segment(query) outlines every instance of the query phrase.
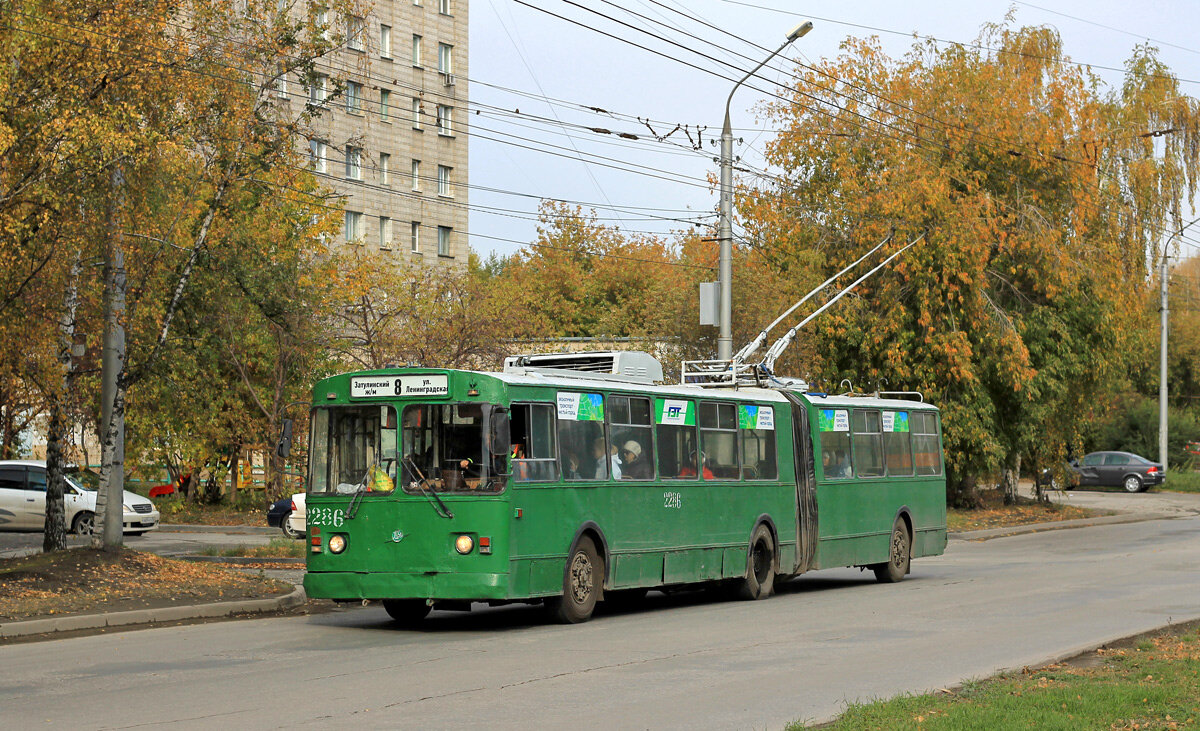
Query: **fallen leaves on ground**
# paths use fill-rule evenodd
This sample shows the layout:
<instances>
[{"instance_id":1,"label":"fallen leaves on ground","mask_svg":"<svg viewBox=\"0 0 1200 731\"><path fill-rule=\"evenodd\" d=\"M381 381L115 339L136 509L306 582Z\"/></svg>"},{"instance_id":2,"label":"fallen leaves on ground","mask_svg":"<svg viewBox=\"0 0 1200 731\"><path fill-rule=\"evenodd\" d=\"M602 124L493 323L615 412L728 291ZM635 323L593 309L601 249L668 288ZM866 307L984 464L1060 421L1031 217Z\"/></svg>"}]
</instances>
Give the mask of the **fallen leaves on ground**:
<instances>
[{"instance_id":1,"label":"fallen leaves on ground","mask_svg":"<svg viewBox=\"0 0 1200 731\"><path fill-rule=\"evenodd\" d=\"M948 510L947 521L950 532L959 532L1026 525L1045 522L1053 522L1106 515L1108 511L1092 510L1060 503L1037 503L1027 498L1021 498L1019 504L1008 506L1004 505L1002 492L998 490L989 490L980 493L983 507L973 510Z\"/></svg>"},{"instance_id":2,"label":"fallen leaves on ground","mask_svg":"<svg viewBox=\"0 0 1200 731\"><path fill-rule=\"evenodd\" d=\"M274 596L292 590L290 584L233 571L223 567L177 560L127 549L111 551L89 548L78 548L0 561L0 619L18 619L38 616L118 611L151 607L204 603L232 599Z\"/></svg>"}]
</instances>

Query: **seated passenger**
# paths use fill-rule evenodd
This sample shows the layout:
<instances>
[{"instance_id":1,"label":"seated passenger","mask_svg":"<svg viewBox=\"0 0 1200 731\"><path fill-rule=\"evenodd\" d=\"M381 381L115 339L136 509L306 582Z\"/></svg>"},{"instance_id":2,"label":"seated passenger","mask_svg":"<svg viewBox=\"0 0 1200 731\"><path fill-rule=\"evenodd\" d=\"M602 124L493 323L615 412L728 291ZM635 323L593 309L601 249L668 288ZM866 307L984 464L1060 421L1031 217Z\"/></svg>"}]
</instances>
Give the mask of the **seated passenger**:
<instances>
[{"instance_id":1,"label":"seated passenger","mask_svg":"<svg viewBox=\"0 0 1200 731\"><path fill-rule=\"evenodd\" d=\"M694 451L690 453L690 461L682 467L679 473L679 477L695 477L697 473L695 467L697 455ZM707 464L704 464L702 472L704 480L711 480L716 478ZM702 462L704 457L703 453L701 453Z\"/></svg>"},{"instance_id":2,"label":"seated passenger","mask_svg":"<svg viewBox=\"0 0 1200 731\"><path fill-rule=\"evenodd\" d=\"M618 473L621 478L628 479L653 479L653 470L649 463L649 460L643 457L642 448L638 441L628 440L622 448L622 459L624 466Z\"/></svg>"}]
</instances>

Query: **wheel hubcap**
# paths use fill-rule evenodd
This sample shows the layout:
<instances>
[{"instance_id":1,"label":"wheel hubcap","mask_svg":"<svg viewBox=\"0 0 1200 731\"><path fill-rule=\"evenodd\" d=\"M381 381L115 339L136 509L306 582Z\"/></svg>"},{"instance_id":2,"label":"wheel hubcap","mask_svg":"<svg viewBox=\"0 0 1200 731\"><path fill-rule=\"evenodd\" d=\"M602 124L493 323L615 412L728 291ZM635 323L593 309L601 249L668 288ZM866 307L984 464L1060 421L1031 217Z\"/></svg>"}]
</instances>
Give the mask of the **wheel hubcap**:
<instances>
[{"instance_id":1,"label":"wheel hubcap","mask_svg":"<svg viewBox=\"0 0 1200 731\"><path fill-rule=\"evenodd\" d=\"M904 546L905 542L903 533L898 530L893 533L892 548L892 564L898 568L902 566L904 559Z\"/></svg>"},{"instance_id":2,"label":"wheel hubcap","mask_svg":"<svg viewBox=\"0 0 1200 731\"><path fill-rule=\"evenodd\" d=\"M765 580L769 569L769 561L768 552L764 544L761 541L755 545L753 557L755 578L760 583Z\"/></svg>"},{"instance_id":3,"label":"wheel hubcap","mask_svg":"<svg viewBox=\"0 0 1200 731\"><path fill-rule=\"evenodd\" d=\"M1136 492L1139 487L1138 481L1133 478L1128 478L1125 482L1125 487L1127 491L1132 492Z\"/></svg>"},{"instance_id":4,"label":"wheel hubcap","mask_svg":"<svg viewBox=\"0 0 1200 731\"><path fill-rule=\"evenodd\" d=\"M573 559L570 571L570 580L572 597L576 603L582 604L586 602L592 593L592 565L588 556L582 552L578 552Z\"/></svg>"}]
</instances>

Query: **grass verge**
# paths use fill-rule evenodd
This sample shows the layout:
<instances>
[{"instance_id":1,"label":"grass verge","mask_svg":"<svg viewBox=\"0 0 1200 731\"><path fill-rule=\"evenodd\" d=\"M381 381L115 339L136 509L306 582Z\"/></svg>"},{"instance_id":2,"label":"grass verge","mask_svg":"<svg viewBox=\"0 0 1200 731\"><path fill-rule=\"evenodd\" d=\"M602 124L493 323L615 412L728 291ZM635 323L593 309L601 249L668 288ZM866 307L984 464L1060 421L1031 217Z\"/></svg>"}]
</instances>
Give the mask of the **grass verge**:
<instances>
[{"instance_id":1,"label":"grass verge","mask_svg":"<svg viewBox=\"0 0 1200 731\"><path fill-rule=\"evenodd\" d=\"M162 522L166 524L189 524L227 526L266 526L266 508L256 505L238 505L224 504L208 505L187 502L177 497L162 497L153 500L162 517Z\"/></svg>"},{"instance_id":2,"label":"grass verge","mask_svg":"<svg viewBox=\"0 0 1200 731\"><path fill-rule=\"evenodd\" d=\"M1163 485L1157 488L1159 490L1188 493L1200 493L1200 472L1188 471L1179 471L1169 470L1166 474L1165 481Z\"/></svg>"},{"instance_id":3,"label":"grass verge","mask_svg":"<svg viewBox=\"0 0 1200 731\"><path fill-rule=\"evenodd\" d=\"M1003 491L994 489L979 492L983 507L973 510L948 509L947 514L948 531L961 532L1076 519L1110 514L1110 511L1092 510L1058 502L1044 504L1022 497L1016 505L1007 506L1003 504Z\"/></svg>"},{"instance_id":4,"label":"grass verge","mask_svg":"<svg viewBox=\"0 0 1200 731\"><path fill-rule=\"evenodd\" d=\"M306 542L282 537L271 538L267 545L253 546L240 545L229 548L208 547L202 551L200 555L223 557L285 558L305 558Z\"/></svg>"},{"instance_id":5,"label":"grass verge","mask_svg":"<svg viewBox=\"0 0 1200 731\"><path fill-rule=\"evenodd\" d=\"M292 585L215 566L165 558L152 554L126 549L111 552L90 548L78 548L11 559L0 559L0 619L9 620L61 615L101 613L179 605L276 596L292 591Z\"/></svg>"},{"instance_id":6,"label":"grass verge","mask_svg":"<svg viewBox=\"0 0 1200 731\"><path fill-rule=\"evenodd\" d=\"M966 684L961 689L851 706L838 720L820 728L858 731L864 729L978 730L1042 728L1049 729L1113 729L1117 730L1166 729L1173 731L1196 729L1200 718L1200 624L1194 623L1092 653L1072 662ZM805 728L795 724L788 729Z\"/></svg>"}]
</instances>

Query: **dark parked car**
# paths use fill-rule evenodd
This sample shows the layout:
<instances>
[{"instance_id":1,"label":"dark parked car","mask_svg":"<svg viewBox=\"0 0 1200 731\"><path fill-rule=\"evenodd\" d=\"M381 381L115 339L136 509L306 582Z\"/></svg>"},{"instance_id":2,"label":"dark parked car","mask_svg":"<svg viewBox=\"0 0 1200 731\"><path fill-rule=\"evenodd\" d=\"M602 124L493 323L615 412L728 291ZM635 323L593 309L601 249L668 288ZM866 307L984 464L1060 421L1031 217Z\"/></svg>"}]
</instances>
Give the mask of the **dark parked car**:
<instances>
[{"instance_id":1,"label":"dark parked car","mask_svg":"<svg viewBox=\"0 0 1200 731\"><path fill-rule=\"evenodd\" d=\"M1163 465L1150 461L1133 453L1114 451L1092 452L1077 460L1072 460L1067 464L1072 474L1068 476L1071 483L1067 488L1095 486L1119 486L1132 493L1142 491L1150 487L1162 484L1164 477ZM1053 484L1048 471L1042 475L1046 484Z\"/></svg>"}]
</instances>

